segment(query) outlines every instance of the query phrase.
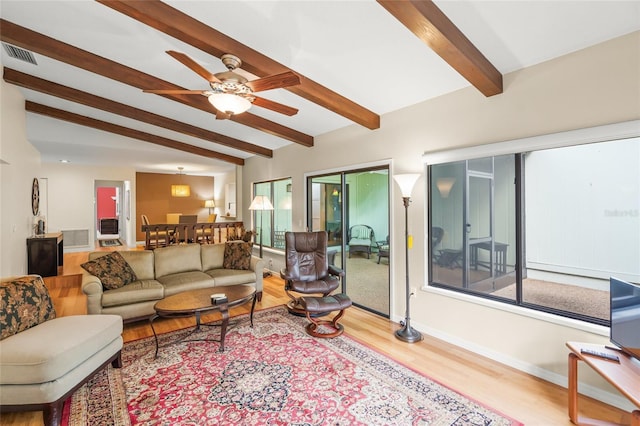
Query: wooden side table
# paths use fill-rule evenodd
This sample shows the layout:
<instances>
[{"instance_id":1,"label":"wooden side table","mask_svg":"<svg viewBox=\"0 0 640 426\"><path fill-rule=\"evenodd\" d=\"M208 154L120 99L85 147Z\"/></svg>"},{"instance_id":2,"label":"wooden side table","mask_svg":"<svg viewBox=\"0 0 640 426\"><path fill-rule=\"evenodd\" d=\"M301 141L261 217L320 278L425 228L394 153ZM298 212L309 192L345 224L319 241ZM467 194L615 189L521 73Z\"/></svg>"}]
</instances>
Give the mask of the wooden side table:
<instances>
[{"instance_id":1,"label":"wooden side table","mask_svg":"<svg viewBox=\"0 0 640 426\"><path fill-rule=\"evenodd\" d=\"M579 416L578 403L578 360L583 361L604 378L634 404L639 408L631 413L631 426L640 426L640 363L624 353L608 348L602 345L573 342L566 342L567 346L571 351L568 356L568 371L569 415L571 422L577 425L617 425L617 423L604 422ZM619 362L613 361L596 356L582 353L581 349L588 349L613 354L619 356Z\"/></svg>"},{"instance_id":2,"label":"wooden side table","mask_svg":"<svg viewBox=\"0 0 640 426\"><path fill-rule=\"evenodd\" d=\"M493 260L495 267L495 273L498 275L502 275L506 274L506 255L508 247L507 243L494 242L493 245L495 258ZM470 247L470 264L477 270L478 265L486 267L490 270L492 265L488 262L478 260L478 249L482 249L490 252L492 245L490 241L476 242L471 241L469 245Z\"/></svg>"}]
</instances>

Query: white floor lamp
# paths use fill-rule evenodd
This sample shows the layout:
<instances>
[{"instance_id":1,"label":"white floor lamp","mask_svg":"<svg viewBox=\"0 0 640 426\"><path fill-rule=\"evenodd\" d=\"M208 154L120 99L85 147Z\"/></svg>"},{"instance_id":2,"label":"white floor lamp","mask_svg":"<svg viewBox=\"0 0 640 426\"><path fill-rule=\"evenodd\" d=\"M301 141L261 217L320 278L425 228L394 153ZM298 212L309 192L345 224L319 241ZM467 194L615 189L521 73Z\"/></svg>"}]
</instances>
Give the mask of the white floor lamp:
<instances>
[{"instance_id":1,"label":"white floor lamp","mask_svg":"<svg viewBox=\"0 0 640 426\"><path fill-rule=\"evenodd\" d=\"M416 182L421 174L399 174L393 176L401 190L405 209L405 261L406 283L405 296L406 294L406 313L403 327L395 332L395 336L399 339L405 342L410 343L421 341L423 337L421 333L411 327L410 322L410 301L409 264L409 250L408 215L408 209L412 190Z\"/></svg>"},{"instance_id":2,"label":"white floor lamp","mask_svg":"<svg viewBox=\"0 0 640 426\"><path fill-rule=\"evenodd\" d=\"M262 221L263 211L274 210L274 208L270 201L268 197L263 195L256 195L253 200L250 206L249 205L249 210L260 211L260 220L259 243L259 257L262 258L263 254L262 233L263 235Z\"/></svg>"}]
</instances>

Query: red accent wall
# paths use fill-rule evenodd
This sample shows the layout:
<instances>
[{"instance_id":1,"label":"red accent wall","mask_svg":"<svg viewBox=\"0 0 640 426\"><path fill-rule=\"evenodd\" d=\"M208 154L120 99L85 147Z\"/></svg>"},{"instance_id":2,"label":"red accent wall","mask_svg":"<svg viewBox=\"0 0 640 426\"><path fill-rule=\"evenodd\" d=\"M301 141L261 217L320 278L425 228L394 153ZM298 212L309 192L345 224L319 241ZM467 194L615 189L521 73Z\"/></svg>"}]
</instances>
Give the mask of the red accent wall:
<instances>
[{"instance_id":1,"label":"red accent wall","mask_svg":"<svg viewBox=\"0 0 640 426\"><path fill-rule=\"evenodd\" d=\"M98 221L102 218L116 218L116 201L111 198L116 196L116 187L98 187L97 190L97 217Z\"/></svg>"}]
</instances>

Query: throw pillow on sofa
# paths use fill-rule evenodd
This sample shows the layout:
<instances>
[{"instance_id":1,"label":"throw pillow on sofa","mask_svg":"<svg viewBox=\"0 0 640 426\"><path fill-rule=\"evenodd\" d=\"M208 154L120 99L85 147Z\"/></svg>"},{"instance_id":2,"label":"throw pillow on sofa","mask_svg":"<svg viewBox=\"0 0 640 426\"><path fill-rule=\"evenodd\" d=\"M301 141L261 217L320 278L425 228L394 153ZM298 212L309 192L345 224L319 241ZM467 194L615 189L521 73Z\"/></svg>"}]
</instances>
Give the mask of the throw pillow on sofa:
<instances>
[{"instance_id":1,"label":"throw pillow on sofa","mask_svg":"<svg viewBox=\"0 0 640 426\"><path fill-rule=\"evenodd\" d=\"M115 251L107 255L102 256L94 260L82 264L81 267L91 274L97 276L101 281L104 289L108 290L120 288L127 284L137 280L136 274L119 252Z\"/></svg>"},{"instance_id":2,"label":"throw pillow on sofa","mask_svg":"<svg viewBox=\"0 0 640 426\"><path fill-rule=\"evenodd\" d=\"M225 247L223 263L223 268L227 269L248 270L250 269L252 250L252 243L240 241L229 241L225 243Z\"/></svg>"},{"instance_id":3,"label":"throw pillow on sofa","mask_svg":"<svg viewBox=\"0 0 640 426\"><path fill-rule=\"evenodd\" d=\"M47 289L41 277L36 275L31 275L5 281L0 283L0 302L2 309L0 312L0 340L1 340L56 317L55 310Z\"/></svg>"},{"instance_id":4,"label":"throw pillow on sofa","mask_svg":"<svg viewBox=\"0 0 640 426\"><path fill-rule=\"evenodd\" d=\"M253 238L254 232L252 231L245 231L244 234L240 235L231 235L228 237L228 241L237 241L241 240L245 242L251 242L252 238Z\"/></svg>"}]
</instances>

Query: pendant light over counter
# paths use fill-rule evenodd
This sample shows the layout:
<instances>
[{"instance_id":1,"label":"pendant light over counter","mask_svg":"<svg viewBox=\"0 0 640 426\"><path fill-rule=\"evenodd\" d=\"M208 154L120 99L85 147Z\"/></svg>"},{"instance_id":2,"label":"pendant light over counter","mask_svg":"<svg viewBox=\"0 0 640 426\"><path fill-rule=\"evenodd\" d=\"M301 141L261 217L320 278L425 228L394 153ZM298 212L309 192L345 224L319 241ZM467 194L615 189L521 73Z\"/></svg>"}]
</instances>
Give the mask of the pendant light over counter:
<instances>
[{"instance_id":1,"label":"pendant light over counter","mask_svg":"<svg viewBox=\"0 0 640 426\"><path fill-rule=\"evenodd\" d=\"M187 184L182 183L183 167L178 167L180 179L180 184L171 184L171 197L188 197L191 195L190 186Z\"/></svg>"}]
</instances>

